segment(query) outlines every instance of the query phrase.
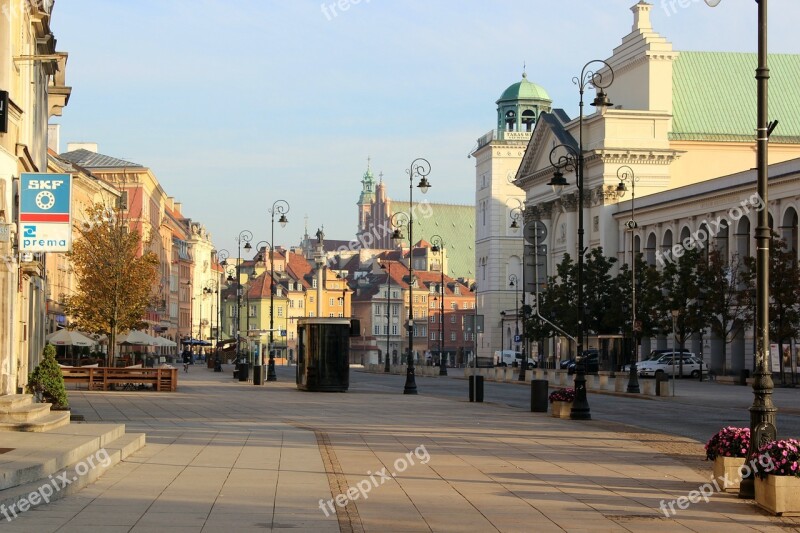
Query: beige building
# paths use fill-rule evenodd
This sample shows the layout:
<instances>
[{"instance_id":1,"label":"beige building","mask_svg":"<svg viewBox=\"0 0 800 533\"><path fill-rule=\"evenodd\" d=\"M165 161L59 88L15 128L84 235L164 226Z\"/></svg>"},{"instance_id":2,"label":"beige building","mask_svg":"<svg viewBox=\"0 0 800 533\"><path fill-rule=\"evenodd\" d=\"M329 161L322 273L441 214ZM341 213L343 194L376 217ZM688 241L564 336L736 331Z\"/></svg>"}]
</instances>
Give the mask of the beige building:
<instances>
[{"instance_id":1,"label":"beige building","mask_svg":"<svg viewBox=\"0 0 800 533\"><path fill-rule=\"evenodd\" d=\"M0 129L0 255L2 261L0 275L0 394L15 393L25 385L28 373L39 361L43 347L46 328L46 290L44 278L48 258L43 254L19 254L17 229L18 215L14 201L17 194L20 174L26 172L48 172L48 118L60 114L70 97L70 88L65 86L65 69L68 55L55 51L55 38L50 28L52 2L35 2L25 3L0 0L0 36L0 89L2 122Z\"/></svg>"},{"instance_id":2,"label":"beige building","mask_svg":"<svg viewBox=\"0 0 800 533\"><path fill-rule=\"evenodd\" d=\"M739 53L677 52L666 38L655 32L650 23L651 5L641 1L632 7L633 29L605 62L613 69L613 83L605 90L614 106L593 111L583 118L585 248L602 247L606 255L616 255L623 262L630 257L631 233L625 226L631 215L630 194L624 198L617 195L618 171L626 165L636 178L636 227L632 246L654 264L659 253L699 228L703 221L731 209L755 192L755 179L749 169L755 166L756 85L754 74L757 63L756 54ZM565 254L577 257L578 201L574 170L563 172L569 184L558 196L549 184L554 172L550 157L553 147L563 143L578 150L580 121L556 110L538 120L514 182L525 191L526 218L541 220L547 229L547 267L552 273ZM770 116L780 117L780 124L770 139L771 173L794 170L796 162L777 164L800 156L800 109L793 105L800 80L800 55L771 55ZM726 247L728 256L737 250L753 254L755 215L752 211L716 241ZM774 219L789 228L797 228L796 195L791 192L791 178L773 178L781 184L778 199L769 205ZM742 338L724 361L712 355L712 369L734 371L746 367L746 352L752 353L752 342ZM642 351L650 350L650 344L666 345L666 339L643 340ZM585 98L590 103L596 92L589 88ZM611 73L604 68L599 71L609 80ZM560 355L566 355L566 342Z\"/></svg>"}]
</instances>

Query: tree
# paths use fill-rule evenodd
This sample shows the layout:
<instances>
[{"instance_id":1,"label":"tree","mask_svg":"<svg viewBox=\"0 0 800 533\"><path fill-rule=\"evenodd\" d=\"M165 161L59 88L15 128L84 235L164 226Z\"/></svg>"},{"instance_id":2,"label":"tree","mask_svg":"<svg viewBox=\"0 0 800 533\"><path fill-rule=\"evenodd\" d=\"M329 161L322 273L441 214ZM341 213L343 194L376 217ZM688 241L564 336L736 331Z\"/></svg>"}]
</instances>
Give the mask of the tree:
<instances>
[{"instance_id":1,"label":"tree","mask_svg":"<svg viewBox=\"0 0 800 533\"><path fill-rule=\"evenodd\" d=\"M736 253L732 256L730 262L726 263L726 259L718 249L712 249L708 255L708 262L698 264L698 281L703 288L704 302L701 310L706 317L708 325L713 333L722 341L722 351L723 371L725 367L727 344L731 342L752 322L753 316L752 293L755 271L748 267Z\"/></svg>"},{"instance_id":2,"label":"tree","mask_svg":"<svg viewBox=\"0 0 800 533\"><path fill-rule=\"evenodd\" d=\"M30 375L28 381L26 388L29 394L35 394L38 400L53 404L53 407L61 409L68 407L68 402L63 375L55 357L56 353L55 347L48 342L43 350L43 359Z\"/></svg>"},{"instance_id":3,"label":"tree","mask_svg":"<svg viewBox=\"0 0 800 533\"><path fill-rule=\"evenodd\" d=\"M632 353L637 353L638 338L654 336L661 331L661 315L659 309L663 298L661 292L661 275L655 266L646 263L641 253L636 255L636 318L641 327L641 331L633 333L633 325L631 321L630 307L626 305L625 316L621 318L620 324L627 324L627 330L634 340L635 344ZM621 265L619 274L615 280L619 297L624 302L631 301L631 275L628 263Z\"/></svg>"},{"instance_id":4,"label":"tree","mask_svg":"<svg viewBox=\"0 0 800 533\"><path fill-rule=\"evenodd\" d=\"M704 329L707 323L699 304L700 288L700 279L698 273L701 255L697 247L683 250L677 261L666 262L661 274L661 302L658 308L659 321L662 331L667 332L673 331L673 321L678 347L683 348L686 341L694 334ZM674 310L678 310L678 315L673 319Z\"/></svg>"},{"instance_id":5,"label":"tree","mask_svg":"<svg viewBox=\"0 0 800 533\"><path fill-rule=\"evenodd\" d=\"M101 204L96 204L87 209L88 221L76 228L79 236L75 241L70 256L75 271L78 287L75 294L66 299L66 310L80 330L109 335L108 365L113 367L117 332L142 327L147 308L153 303L152 290L158 275L159 260L153 252L147 251L148 243L143 241L138 231L130 229L118 209L109 209Z\"/></svg>"},{"instance_id":6,"label":"tree","mask_svg":"<svg viewBox=\"0 0 800 533\"><path fill-rule=\"evenodd\" d=\"M783 353L784 343L796 338L800 332L800 268L798 264L795 251L788 250L785 241L778 239L774 233L770 246L769 291L770 296L769 309L769 333L771 340L777 342L779 347L781 380L785 385L785 373ZM756 263L755 258L749 257L745 260L749 268L755 272ZM795 378L793 370L790 364L793 383Z\"/></svg>"}]
</instances>

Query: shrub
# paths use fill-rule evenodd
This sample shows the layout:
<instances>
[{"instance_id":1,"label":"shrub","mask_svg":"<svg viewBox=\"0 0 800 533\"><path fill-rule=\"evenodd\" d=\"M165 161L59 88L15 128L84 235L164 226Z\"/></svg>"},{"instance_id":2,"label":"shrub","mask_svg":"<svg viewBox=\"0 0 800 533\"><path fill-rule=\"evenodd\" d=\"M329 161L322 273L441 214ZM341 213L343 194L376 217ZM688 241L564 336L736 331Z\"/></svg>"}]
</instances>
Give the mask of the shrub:
<instances>
[{"instance_id":1,"label":"shrub","mask_svg":"<svg viewBox=\"0 0 800 533\"><path fill-rule=\"evenodd\" d=\"M569 402L573 402L575 398L575 392L574 388L562 388L557 390L550 393L549 398L550 403L557 401Z\"/></svg>"},{"instance_id":2,"label":"shrub","mask_svg":"<svg viewBox=\"0 0 800 533\"><path fill-rule=\"evenodd\" d=\"M791 476L800 477L800 441L793 439L785 439L770 442L759 448L759 463L763 465L763 457L768 457L770 466L763 469L759 469L759 475L764 476L768 475Z\"/></svg>"},{"instance_id":3,"label":"shrub","mask_svg":"<svg viewBox=\"0 0 800 533\"><path fill-rule=\"evenodd\" d=\"M27 392L36 396L39 401L51 403L57 408L64 408L68 407L68 402L63 375L55 357L56 350L54 346L48 343L43 350L43 358L41 362L29 376L28 383L26 387Z\"/></svg>"},{"instance_id":4,"label":"shrub","mask_svg":"<svg viewBox=\"0 0 800 533\"><path fill-rule=\"evenodd\" d=\"M750 442L750 429L729 426L722 429L713 436L705 446L707 460L713 460L717 457L746 457Z\"/></svg>"}]
</instances>

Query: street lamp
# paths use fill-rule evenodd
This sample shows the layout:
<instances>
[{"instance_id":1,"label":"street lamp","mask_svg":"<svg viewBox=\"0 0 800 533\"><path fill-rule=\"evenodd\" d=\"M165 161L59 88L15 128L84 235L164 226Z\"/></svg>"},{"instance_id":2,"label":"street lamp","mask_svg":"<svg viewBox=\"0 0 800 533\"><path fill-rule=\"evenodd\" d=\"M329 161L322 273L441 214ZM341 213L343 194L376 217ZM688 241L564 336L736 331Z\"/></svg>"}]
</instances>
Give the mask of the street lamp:
<instances>
[{"instance_id":1,"label":"street lamp","mask_svg":"<svg viewBox=\"0 0 800 533\"><path fill-rule=\"evenodd\" d=\"M236 352L238 364L242 364L242 358L240 342L240 314L242 292L241 281L241 249L249 250L253 247L249 244L254 235L248 230L242 230L236 239L238 252L236 269L237 297L236 322ZM240 373L242 367L240 366ZM242 246L243 241L244 245Z\"/></svg>"},{"instance_id":2,"label":"street lamp","mask_svg":"<svg viewBox=\"0 0 800 533\"><path fill-rule=\"evenodd\" d=\"M217 301L217 296L220 292L219 289L219 285L218 281L213 279L209 279L203 289L203 293L206 295L215 295L212 300L211 313L210 328L210 332L214 332L214 305ZM215 335L217 345L219 341L219 322L217 322L217 329Z\"/></svg>"},{"instance_id":3,"label":"street lamp","mask_svg":"<svg viewBox=\"0 0 800 533\"><path fill-rule=\"evenodd\" d=\"M569 418L576 420L590 420L591 416L586 391L586 381L585 366L583 354L585 318L583 277L584 273L584 191L584 170L585 162L583 144L583 94L588 85L600 90L591 105L598 107L607 107L612 105L604 91L613 82L614 74L609 64L602 60L591 60L584 65L579 78L573 78L573 83L579 86L579 135L577 151L572 145L558 145L550 151L550 161L556 169L550 184L558 195L567 183L560 169L576 170L576 181L578 197L578 244L577 248L578 264L577 288L578 292L578 321L575 387L576 395ZM608 78L602 73L586 69L595 63L599 63L602 69L607 69ZM566 155L561 155L555 163L553 159L554 153L560 149L566 150Z\"/></svg>"},{"instance_id":4,"label":"street lamp","mask_svg":"<svg viewBox=\"0 0 800 533\"><path fill-rule=\"evenodd\" d=\"M189 348L190 352L193 352L193 346L191 342L192 338L193 330L193 306L195 297L194 297L192 285L191 280L187 280L185 284L190 295L190 300L189 298L190 306L190 313L189 334L188 338L189 344ZM185 346L184 349L185 352Z\"/></svg>"},{"instance_id":5,"label":"street lamp","mask_svg":"<svg viewBox=\"0 0 800 533\"><path fill-rule=\"evenodd\" d=\"M506 314L505 310L500 312L501 318L501 351L500 349L501 355L501 359L502 357L502 353L505 348L504 342L505 320Z\"/></svg>"},{"instance_id":6,"label":"street lamp","mask_svg":"<svg viewBox=\"0 0 800 533\"><path fill-rule=\"evenodd\" d=\"M514 287L515 293L515 304L516 312L515 333L514 342L517 343L518 341L517 339L519 335L519 318L520 312L519 308L518 291L518 277L514 274L510 274L508 278L510 287ZM502 357L502 351L501 353L501 359Z\"/></svg>"},{"instance_id":7,"label":"street lamp","mask_svg":"<svg viewBox=\"0 0 800 533\"><path fill-rule=\"evenodd\" d=\"M270 290L270 321L269 344L269 354L267 376L267 381L277 381L277 377L275 369L274 353L273 349L274 335L273 329L274 325L274 290ZM276 200L268 211L271 216L271 240L274 244L274 233L275 213L279 214L279 222L282 228L289 222L285 215L289 212L290 206L285 200ZM270 246L270 265L271 287L274 282L274 247Z\"/></svg>"},{"instance_id":8,"label":"street lamp","mask_svg":"<svg viewBox=\"0 0 800 533\"><path fill-rule=\"evenodd\" d=\"M440 322L440 339L439 354L440 358L439 365L440 368L439 373L440 376L447 376L447 364L446 357L444 353L444 320L445 298L446 287L444 277L444 248L445 244L441 236L437 234L431 238L432 247L431 251L440 255L440 314L439 318Z\"/></svg>"},{"instance_id":9,"label":"street lamp","mask_svg":"<svg viewBox=\"0 0 800 533\"><path fill-rule=\"evenodd\" d=\"M382 262L380 266L381 269L387 270L386 296L387 300L386 316L387 320L386 333L387 336L386 341L386 351L384 361L384 372L388 374L391 371L389 358L390 346L390 308L391 304L390 295L391 267L391 262L389 261L385 266Z\"/></svg>"},{"instance_id":10,"label":"street lamp","mask_svg":"<svg viewBox=\"0 0 800 533\"><path fill-rule=\"evenodd\" d=\"M631 325L632 343L632 355L629 373L629 378L627 389L627 393L640 393L637 371L637 363L638 355L636 334L639 328L637 323L636 314L636 271L635 264L636 260L635 249L635 237L634 232L637 228L637 224L635 220L635 183L640 180L635 175L631 167L624 165L617 170L617 175L620 181L616 190L620 197L624 197L627 190L626 182L630 182L631 186L631 219L625 225L630 230L631 248L631 267L632 301L631 309L632 317Z\"/></svg>"},{"instance_id":11,"label":"street lamp","mask_svg":"<svg viewBox=\"0 0 800 533\"><path fill-rule=\"evenodd\" d=\"M414 267L413 262L413 217L414 207L413 200L414 178L419 177L419 182L417 186L424 195L430 187L427 177L431 169L430 164L425 158L416 158L411 164L407 172L409 176L409 214L397 213L391 219L392 223L397 215L404 215L404 217L399 217L392 236L393 239L402 239L402 234L400 230L403 218L407 221L409 245L409 302L407 326L409 341L407 360L407 370L404 394L417 394L417 388L415 380L415 371L413 357L413 345L414 327L413 304Z\"/></svg>"},{"instance_id":12,"label":"street lamp","mask_svg":"<svg viewBox=\"0 0 800 533\"><path fill-rule=\"evenodd\" d=\"M221 361L219 357L219 345L221 337L222 312L222 290L219 290L218 298L217 319L217 333L215 353L215 372L221 371ZM222 267L225 272L227 265L227 259L230 254L225 248L217 252L217 260ZM226 280L229 284L232 280L230 274L230 272Z\"/></svg>"},{"instance_id":13,"label":"street lamp","mask_svg":"<svg viewBox=\"0 0 800 533\"><path fill-rule=\"evenodd\" d=\"M524 382L526 378L526 371L528 359L528 346L527 339L525 335L525 328L524 317L525 307L526 273L526 244L523 239L523 251L522 258L523 262L522 271L523 297L520 303L523 314L523 325L522 329L523 335L522 354L522 358L520 362L520 368L518 376L518 380ZM512 221L510 227L517 230L520 227L519 222L520 218L524 222L525 207L523 203L518 200L519 206L512 209L510 215ZM536 255L538 251L534 250L534 260L537 261Z\"/></svg>"}]
</instances>

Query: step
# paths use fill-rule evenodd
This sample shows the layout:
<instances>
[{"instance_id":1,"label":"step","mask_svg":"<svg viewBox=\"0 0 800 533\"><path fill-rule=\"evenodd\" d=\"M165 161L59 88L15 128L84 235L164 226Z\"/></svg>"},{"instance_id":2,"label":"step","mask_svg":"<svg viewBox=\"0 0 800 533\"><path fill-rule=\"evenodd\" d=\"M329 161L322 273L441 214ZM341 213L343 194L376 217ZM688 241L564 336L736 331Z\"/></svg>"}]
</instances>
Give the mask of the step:
<instances>
[{"instance_id":1,"label":"step","mask_svg":"<svg viewBox=\"0 0 800 533\"><path fill-rule=\"evenodd\" d=\"M70 423L70 411L54 411L29 422L12 422L0 421L0 431L38 432L47 432L64 426Z\"/></svg>"},{"instance_id":2,"label":"step","mask_svg":"<svg viewBox=\"0 0 800 533\"><path fill-rule=\"evenodd\" d=\"M145 445L145 434L126 434L121 437L111 441L103 448L105 452L99 455L99 449L83 458L56 472L51 477L44 476L35 480L0 492L0 504L12 519L21 512L30 508L37 507L75 493L95 481L108 470ZM93 466L89 466L90 456Z\"/></svg>"},{"instance_id":3,"label":"step","mask_svg":"<svg viewBox=\"0 0 800 533\"><path fill-rule=\"evenodd\" d=\"M42 417L49 413L52 404L46 403L39 403L13 407L10 409L0 406L0 422L34 422L37 418Z\"/></svg>"},{"instance_id":4,"label":"step","mask_svg":"<svg viewBox=\"0 0 800 533\"><path fill-rule=\"evenodd\" d=\"M11 410L28 405L33 404L33 395L29 394L12 394L0 396L0 410Z\"/></svg>"},{"instance_id":5,"label":"step","mask_svg":"<svg viewBox=\"0 0 800 533\"><path fill-rule=\"evenodd\" d=\"M4 490L36 480L42 479L63 469L67 466L80 461L103 448L108 448L114 441L123 444L127 441L119 441L126 436L123 424L69 424L49 432L41 433L21 433L4 435L3 442L5 447L12 449L8 452L0 455L0 496Z\"/></svg>"}]
</instances>

